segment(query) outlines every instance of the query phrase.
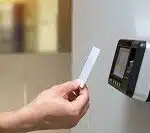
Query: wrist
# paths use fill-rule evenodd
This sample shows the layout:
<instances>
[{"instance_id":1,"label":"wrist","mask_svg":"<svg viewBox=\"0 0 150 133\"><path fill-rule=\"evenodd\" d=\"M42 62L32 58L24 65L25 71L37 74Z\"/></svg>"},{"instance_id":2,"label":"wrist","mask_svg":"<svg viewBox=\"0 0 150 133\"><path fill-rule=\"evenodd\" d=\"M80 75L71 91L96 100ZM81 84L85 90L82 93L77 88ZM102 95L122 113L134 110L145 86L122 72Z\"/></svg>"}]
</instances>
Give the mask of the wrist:
<instances>
[{"instance_id":1,"label":"wrist","mask_svg":"<svg viewBox=\"0 0 150 133\"><path fill-rule=\"evenodd\" d=\"M18 132L17 125L18 127L17 123L19 119L19 115L18 114L19 110L15 110L15 111L6 112L2 113L0 113L0 131L1 133L5 133L12 132L13 133L14 132Z\"/></svg>"},{"instance_id":2,"label":"wrist","mask_svg":"<svg viewBox=\"0 0 150 133\"><path fill-rule=\"evenodd\" d=\"M33 109L27 106L25 107L24 107L20 109L14 111L2 113L0 113L0 132L3 133L11 133L9 132L14 133L12 132L16 133L27 132L35 130L37 122L38 122L37 119L37 115Z\"/></svg>"}]
</instances>

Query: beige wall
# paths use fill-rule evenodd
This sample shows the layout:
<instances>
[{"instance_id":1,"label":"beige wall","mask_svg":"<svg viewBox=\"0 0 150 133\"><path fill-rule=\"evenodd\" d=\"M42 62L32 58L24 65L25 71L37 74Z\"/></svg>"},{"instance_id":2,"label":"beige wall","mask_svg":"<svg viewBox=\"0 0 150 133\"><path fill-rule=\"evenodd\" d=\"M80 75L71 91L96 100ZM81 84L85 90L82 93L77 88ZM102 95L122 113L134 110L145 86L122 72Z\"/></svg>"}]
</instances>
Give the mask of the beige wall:
<instances>
[{"instance_id":1,"label":"beige wall","mask_svg":"<svg viewBox=\"0 0 150 133\"><path fill-rule=\"evenodd\" d=\"M23 99L23 75L24 71L23 68L23 63L22 56L11 55L0 55L0 90L0 111L8 111L8 110L17 108L22 106L24 102Z\"/></svg>"},{"instance_id":2,"label":"beige wall","mask_svg":"<svg viewBox=\"0 0 150 133\"><path fill-rule=\"evenodd\" d=\"M25 104L23 103L28 103L38 95L43 90L48 88L48 86L52 86L56 84L59 84L66 81L71 79L71 70L70 66L71 64L70 59L70 55L68 54L33 54L28 54L26 55L0 55L0 65L1 63L0 70L0 111L7 111L21 107ZM67 133L71 131L69 130L58 130L54 131L41 131L38 133Z\"/></svg>"}]
</instances>

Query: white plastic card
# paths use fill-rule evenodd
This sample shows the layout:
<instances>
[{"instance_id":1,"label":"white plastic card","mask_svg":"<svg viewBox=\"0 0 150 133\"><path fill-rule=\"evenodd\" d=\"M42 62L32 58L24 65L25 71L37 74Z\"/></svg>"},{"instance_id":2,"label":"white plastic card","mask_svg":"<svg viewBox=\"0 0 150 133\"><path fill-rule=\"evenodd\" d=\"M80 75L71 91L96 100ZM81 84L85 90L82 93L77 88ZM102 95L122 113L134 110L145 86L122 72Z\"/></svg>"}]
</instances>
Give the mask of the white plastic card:
<instances>
[{"instance_id":1,"label":"white plastic card","mask_svg":"<svg viewBox=\"0 0 150 133\"><path fill-rule=\"evenodd\" d=\"M99 55L100 51L101 50L95 47L93 47L89 56L88 57L88 58L85 64L83 69L82 70L81 75L80 73L79 79L81 83L80 87L83 88L85 84L86 83L89 76L95 63L96 63L97 58Z\"/></svg>"}]
</instances>

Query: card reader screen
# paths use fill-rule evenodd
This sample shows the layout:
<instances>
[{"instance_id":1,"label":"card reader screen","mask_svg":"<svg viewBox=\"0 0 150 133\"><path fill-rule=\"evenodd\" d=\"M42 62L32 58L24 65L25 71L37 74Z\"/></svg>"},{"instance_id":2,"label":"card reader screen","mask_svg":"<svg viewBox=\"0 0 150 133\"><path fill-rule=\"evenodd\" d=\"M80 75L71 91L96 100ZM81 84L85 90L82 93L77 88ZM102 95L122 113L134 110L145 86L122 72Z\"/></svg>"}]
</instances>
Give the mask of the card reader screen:
<instances>
[{"instance_id":1,"label":"card reader screen","mask_svg":"<svg viewBox=\"0 0 150 133\"><path fill-rule=\"evenodd\" d=\"M123 78L127 63L129 55L130 50L126 48L120 48L118 56L114 70L113 74L118 77L122 79Z\"/></svg>"}]
</instances>

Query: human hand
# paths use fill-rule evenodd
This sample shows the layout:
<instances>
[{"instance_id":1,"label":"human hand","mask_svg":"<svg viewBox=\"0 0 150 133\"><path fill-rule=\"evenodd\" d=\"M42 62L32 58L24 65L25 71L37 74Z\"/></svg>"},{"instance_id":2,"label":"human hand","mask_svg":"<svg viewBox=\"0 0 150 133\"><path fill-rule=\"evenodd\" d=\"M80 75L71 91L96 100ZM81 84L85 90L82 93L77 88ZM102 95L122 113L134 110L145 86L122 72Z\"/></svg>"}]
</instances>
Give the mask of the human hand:
<instances>
[{"instance_id":1,"label":"human hand","mask_svg":"<svg viewBox=\"0 0 150 133\"><path fill-rule=\"evenodd\" d=\"M58 129L69 129L77 125L80 120L86 113L89 107L89 97L88 90L86 86L82 89L80 87L80 82L78 81L69 81L69 82L59 85L54 86L50 89L44 91L35 99L30 103L27 107L32 113L31 117L29 121L34 125L33 129L38 130ZM75 96L73 92L77 92Z\"/></svg>"}]
</instances>

